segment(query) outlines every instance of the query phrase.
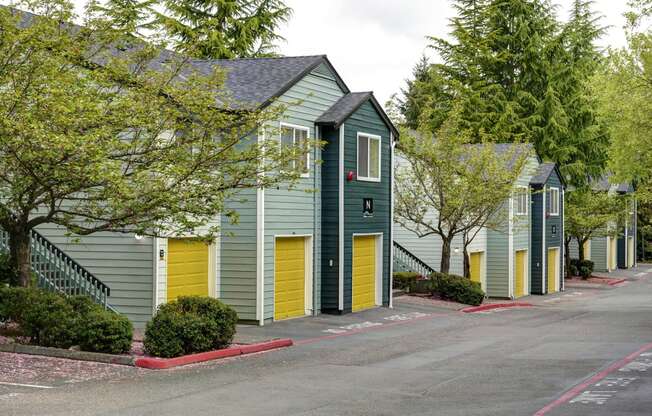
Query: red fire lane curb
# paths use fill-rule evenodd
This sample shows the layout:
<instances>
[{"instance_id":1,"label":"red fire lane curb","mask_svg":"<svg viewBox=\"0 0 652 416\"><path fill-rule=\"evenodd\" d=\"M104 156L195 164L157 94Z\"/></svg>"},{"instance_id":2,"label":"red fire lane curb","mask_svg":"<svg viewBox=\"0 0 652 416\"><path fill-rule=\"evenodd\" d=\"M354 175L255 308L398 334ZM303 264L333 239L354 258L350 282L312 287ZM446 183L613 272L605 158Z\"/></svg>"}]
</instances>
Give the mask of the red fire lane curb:
<instances>
[{"instance_id":1,"label":"red fire lane curb","mask_svg":"<svg viewBox=\"0 0 652 416\"><path fill-rule=\"evenodd\" d=\"M224 358L250 354L275 349L292 346L294 342L290 339L279 339L270 341L227 348L225 349L193 354L172 358L165 358L145 357L137 358L134 363L136 367L152 369L166 369L189 364Z\"/></svg>"},{"instance_id":2,"label":"red fire lane curb","mask_svg":"<svg viewBox=\"0 0 652 416\"><path fill-rule=\"evenodd\" d=\"M608 285L612 286L617 285L626 281L626 279L613 279L615 280L608 281L607 284Z\"/></svg>"},{"instance_id":3,"label":"red fire lane curb","mask_svg":"<svg viewBox=\"0 0 652 416\"><path fill-rule=\"evenodd\" d=\"M479 312L489 310L502 308L519 307L533 307L534 305L529 303L521 302L514 302L510 303L499 303L489 304L472 307L467 307L460 310L460 312L469 313Z\"/></svg>"}]
</instances>

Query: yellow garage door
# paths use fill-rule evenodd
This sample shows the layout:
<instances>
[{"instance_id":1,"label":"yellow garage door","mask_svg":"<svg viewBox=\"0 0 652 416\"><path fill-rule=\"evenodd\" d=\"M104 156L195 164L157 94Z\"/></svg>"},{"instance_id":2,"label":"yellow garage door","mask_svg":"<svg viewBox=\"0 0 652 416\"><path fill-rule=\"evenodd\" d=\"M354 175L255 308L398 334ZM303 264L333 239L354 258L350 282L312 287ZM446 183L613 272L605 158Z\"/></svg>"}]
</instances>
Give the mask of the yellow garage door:
<instances>
[{"instance_id":1,"label":"yellow garage door","mask_svg":"<svg viewBox=\"0 0 652 416\"><path fill-rule=\"evenodd\" d=\"M559 248L548 249L547 276L548 293L553 293L557 291L559 264Z\"/></svg>"},{"instance_id":2,"label":"yellow garage door","mask_svg":"<svg viewBox=\"0 0 652 416\"><path fill-rule=\"evenodd\" d=\"M634 265L634 254L635 256L634 238L632 237L628 237L628 267L633 267Z\"/></svg>"},{"instance_id":3,"label":"yellow garage door","mask_svg":"<svg viewBox=\"0 0 652 416\"><path fill-rule=\"evenodd\" d=\"M612 237L609 237L610 250L609 261L609 269L614 271L617 267L617 242L616 238Z\"/></svg>"},{"instance_id":4,"label":"yellow garage door","mask_svg":"<svg viewBox=\"0 0 652 416\"><path fill-rule=\"evenodd\" d=\"M515 252L515 284L514 297L520 297L525 295L525 280L527 275L526 266L527 262L526 257L527 250L521 250Z\"/></svg>"},{"instance_id":5,"label":"yellow garage door","mask_svg":"<svg viewBox=\"0 0 652 416\"><path fill-rule=\"evenodd\" d=\"M274 319L279 320L302 316L305 316L305 285L306 281L305 258L305 239L302 237L276 238L275 249L275 262Z\"/></svg>"},{"instance_id":6,"label":"yellow garage door","mask_svg":"<svg viewBox=\"0 0 652 416\"><path fill-rule=\"evenodd\" d=\"M475 282L481 283L481 269L483 252L476 252L470 254L470 279Z\"/></svg>"},{"instance_id":7,"label":"yellow garage door","mask_svg":"<svg viewBox=\"0 0 652 416\"><path fill-rule=\"evenodd\" d=\"M168 239L168 246L167 279L167 300L170 301L175 299L180 296L198 295L203 296L209 296L209 265L208 246L205 242L191 239Z\"/></svg>"},{"instance_id":8,"label":"yellow garage door","mask_svg":"<svg viewBox=\"0 0 652 416\"><path fill-rule=\"evenodd\" d=\"M375 283L376 279L376 236L360 236L354 237L353 246L352 306L352 311L358 311L376 306L375 297L376 287Z\"/></svg>"}]
</instances>

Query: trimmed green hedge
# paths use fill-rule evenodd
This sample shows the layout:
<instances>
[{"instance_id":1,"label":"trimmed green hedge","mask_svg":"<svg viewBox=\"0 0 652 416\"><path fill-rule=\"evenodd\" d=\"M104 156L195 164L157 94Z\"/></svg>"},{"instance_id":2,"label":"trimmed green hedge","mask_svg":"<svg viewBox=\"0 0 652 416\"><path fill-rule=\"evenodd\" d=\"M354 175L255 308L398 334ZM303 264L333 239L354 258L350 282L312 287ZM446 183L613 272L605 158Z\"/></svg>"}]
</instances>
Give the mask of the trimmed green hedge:
<instances>
[{"instance_id":1,"label":"trimmed green hedge","mask_svg":"<svg viewBox=\"0 0 652 416\"><path fill-rule=\"evenodd\" d=\"M435 272L431 276L431 289L433 293L438 295L442 298L465 304L476 306L481 304L486 294L482 291L480 283L471 281L470 279L455 275Z\"/></svg>"},{"instance_id":2,"label":"trimmed green hedge","mask_svg":"<svg viewBox=\"0 0 652 416\"><path fill-rule=\"evenodd\" d=\"M156 356L167 358L219 349L226 347L231 343L235 334L238 318L236 313L233 309L214 298L198 296L190 296L186 297L180 297L174 301L161 305L152 319L147 323L144 341L144 348L147 353Z\"/></svg>"},{"instance_id":3,"label":"trimmed green hedge","mask_svg":"<svg viewBox=\"0 0 652 416\"><path fill-rule=\"evenodd\" d=\"M107 310L91 301L87 296L66 296L37 289L16 287L0 287L0 321L12 321L17 323L23 336L29 337L30 343L46 347L69 348L73 346L79 346L81 350L116 354L130 351L133 333L132 324L126 317Z\"/></svg>"},{"instance_id":4,"label":"trimmed green hedge","mask_svg":"<svg viewBox=\"0 0 652 416\"><path fill-rule=\"evenodd\" d=\"M421 274L414 272L395 272L393 275L393 285L395 289L399 289L408 292L413 292L419 278Z\"/></svg>"},{"instance_id":5,"label":"trimmed green hedge","mask_svg":"<svg viewBox=\"0 0 652 416\"><path fill-rule=\"evenodd\" d=\"M589 260L571 259L570 264L570 271L573 276L579 276L583 279L588 279L592 275L594 268L594 262Z\"/></svg>"}]
</instances>

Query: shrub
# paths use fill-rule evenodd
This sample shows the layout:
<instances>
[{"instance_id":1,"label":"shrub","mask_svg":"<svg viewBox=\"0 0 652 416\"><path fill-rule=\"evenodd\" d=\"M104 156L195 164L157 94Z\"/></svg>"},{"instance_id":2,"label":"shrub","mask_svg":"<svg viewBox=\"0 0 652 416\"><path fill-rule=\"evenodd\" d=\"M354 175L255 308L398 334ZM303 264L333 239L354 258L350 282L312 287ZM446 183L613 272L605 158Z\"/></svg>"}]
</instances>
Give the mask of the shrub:
<instances>
[{"instance_id":1,"label":"shrub","mask_svg":"<svg viewBox=\"0 0 652 416\"><path fill-rule=\"evenodd\" d=\"M19 325L22 335L30 338L30 342L39 346L67 348L78 344L83 351L115 353L127 352L131 346L133 327L127 318L107 310L93 302L90 298L83 296L66 297L62 295L37 289L15 287L17 288L0 288L0 320L11 320Z\"/></svg>"},{"instance_id":2,"label":"shrub","mask_svg":"<svg viewBox=\"0 0 652 416\"><path fill-rule=\"evenodd\" d=\"M572 275L576 276L580 276L584 279L588 279L591 276L594 269L594 262L589 260L571 259L570 266L570 270Z\"/></svg>"},{"instance_id":3,"label":"shrub","mask_svg":"<svg viewBox=\"0 0 652 416\"><path fill-rule=\"evenodd\" d=\"M76 344L75 329L78 319L72 306L67 302L65 297L57 294L43 291L26 289L28 293L22 310L17 315L16 320L25 336L30 337L30 342L40 346L64 348L68 348Z\"/></svg>"},{"instance_id":4,"label":"shrub","mask_svg":"<svg viewBox=\"0 0 652 416\"><path fill-rule=\"evenodd\" d=\"M85 317L85 322L81 322L76 329L76 334L77 342L81 350L117 354L128 352L130 350L133 336L133 328L131 322L124 316L109 311L103 310L100 306L99 310L92 310Z\"/></svg>"},{"instance_id":5,"label":"shrub","mask_svg":"<svg viewBox=\"0 0 652 416\"><path fill-rule=\"evenodd\" d=\"M7 285L12 286L16 286L18 283L18 275L10 264L9 259L9 255L2 253L0 256L0 286Z\"/></svg>"},{"instance_id":6,"label":"shrub","mask_svg":"<svg viewBox=\"0 0 652 416\"><path fill-rule=\"evenodd\" d=\"M421 275L415 272L395 272L393 275L393 285L395 289L399 289L408 292L413 292L416 285L417 281Z\"/></svg>"},{"instance_id":7,"label":"shrub","mask_svg":"<svg viewBox=\"0 0 652 416\"><path fill-rule=\"evenodd\" d=\"M432 288L433 294L437 294L443 298L457 302L476 306L481 304L484 298L484 294L479 283L471 281L470 279L455 275L434 272L431 277L432 281Z\"/></svg>"},{"instance_id":8,"label":"shrub","mask_svg":"<svg viewBox=\"0 0 652 416\"><path fill-rule=\"evenodd\" d=\"M144 341L144 347L147 353L152 355L166 358L224 348L230 344L234 335L238 318L235 311L218 300L209 297L190 296L181 297L174 301L161 305L152 319L147 323Z\"/></svg>"}]
</instances>

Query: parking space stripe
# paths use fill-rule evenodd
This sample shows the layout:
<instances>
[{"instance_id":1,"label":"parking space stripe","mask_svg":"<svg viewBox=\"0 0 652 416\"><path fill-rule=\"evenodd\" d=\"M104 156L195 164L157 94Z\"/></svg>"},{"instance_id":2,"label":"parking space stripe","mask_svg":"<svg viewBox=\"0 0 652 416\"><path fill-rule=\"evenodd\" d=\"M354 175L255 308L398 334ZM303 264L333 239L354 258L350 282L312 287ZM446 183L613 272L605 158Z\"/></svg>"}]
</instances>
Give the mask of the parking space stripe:
<instances>
[{"instance_id":1,"label":"parking space stripe","mask_svg":"<svg viewBox=\"0 0 652 416\"><path fill-rule=\"evenodd\" d=\"M645 345L636 351L628 355L624 358L613 363L603 370L595 374L583 382L570 389L557 399L547 405L532 415L535 416L542 416L554 409L564 404L580 394L584 390L589 386L603 379L613 372L626 365L637 358L641 354L652 349L652 343L650 343Z\"/></svg>"},{"instance_id":2,"label":"parking space stripe","mask_svg":"<svg viewBox=\"0 0 652 416\"><path fill-rule=\"evenodd\" d=\"M5 382L0 382L0 385L5 385L9 386L22 387L34 388L45 389L51 389L55 387L51 386L40 385L30 384L17 383Z\"/></svg>"}]
</instances>

